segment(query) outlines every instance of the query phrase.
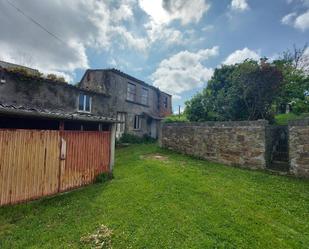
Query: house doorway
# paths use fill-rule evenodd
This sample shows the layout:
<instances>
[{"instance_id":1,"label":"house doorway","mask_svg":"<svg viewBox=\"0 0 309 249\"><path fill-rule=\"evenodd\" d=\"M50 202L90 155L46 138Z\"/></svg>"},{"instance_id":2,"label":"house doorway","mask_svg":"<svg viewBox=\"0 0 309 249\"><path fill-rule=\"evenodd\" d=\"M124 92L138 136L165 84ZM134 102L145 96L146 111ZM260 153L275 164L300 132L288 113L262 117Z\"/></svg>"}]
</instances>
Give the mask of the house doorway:
<instances>
[{"instance_id":1,"label":"house doorway","mask_svg":"<svg viewBox=\"0 0 309 249\"><path fill-rule=\"evenodd\" d=\"M121 137L125 131L126 115L126 113L122 112L118 112L117 115L117 121L119 121L122 123L117 123L116 130L116 137L117 139L121 138Z\"/></svg>"},{"instance_id":2,"label":"house doorway","mask_svg":"<svg viewBox=\"0 0 309 249\"><path fill-rule=\"evenodd\" d=\"M157 137L157 121L153 119L152 118L151 125L151 137L156 139Z\"/></svg>"}]
</instances>

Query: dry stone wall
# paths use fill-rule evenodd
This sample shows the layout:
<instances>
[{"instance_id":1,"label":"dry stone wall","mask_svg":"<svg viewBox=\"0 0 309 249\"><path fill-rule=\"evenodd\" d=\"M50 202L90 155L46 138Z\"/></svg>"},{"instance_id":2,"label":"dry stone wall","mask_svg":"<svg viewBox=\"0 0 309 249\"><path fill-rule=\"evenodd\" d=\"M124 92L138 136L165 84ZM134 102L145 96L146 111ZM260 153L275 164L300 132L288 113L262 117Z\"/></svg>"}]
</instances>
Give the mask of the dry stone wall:
<instances>
[{"instance_id":1,"label":"dry stone wall","mask_svg":"<svg viewBox=\"0 0 309 249\"><path fill-rule=\"evenodd\" d=\"M290 173L291 173L299 177L309 177L309 119L305 120L289 122L289 147L290 167Z\"/></svg>"},{"instance_id":2,"label":"dry stone wall","mask_svg":"<svg viewBox=\"0 0 309 249\"><path fill-rule=\"evenodd\" d=\"M194 123L168 123L162 124L162 128L160 136L160 145L165 148L171 149L179 152L216 162L223 163L228 165L239 166L254 169L264 169L266 166L265 154L266 155L266 138L265 134L266 128L268 124L266 120L249 122L245 121L237 122L216 122Z\"/></svg>"}]
</instances>

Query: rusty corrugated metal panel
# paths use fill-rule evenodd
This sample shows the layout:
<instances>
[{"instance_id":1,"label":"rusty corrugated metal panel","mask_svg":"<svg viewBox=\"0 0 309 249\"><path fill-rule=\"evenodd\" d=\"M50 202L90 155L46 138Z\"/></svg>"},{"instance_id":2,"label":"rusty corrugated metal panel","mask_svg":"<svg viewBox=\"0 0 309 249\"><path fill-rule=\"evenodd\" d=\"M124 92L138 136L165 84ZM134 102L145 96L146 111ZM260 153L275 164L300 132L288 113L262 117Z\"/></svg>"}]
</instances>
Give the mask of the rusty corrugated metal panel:
<instances>
[{"instance_id":1,"label":"rusty corrugated metal panel","mask_svg":"<svg viewBox=\"0 0 309 249\"><path fill-rule=\"evenodd\" d=\"M110 159L110 132L53 131L25 130L0 130L0 205L12 204L53 194L70 189L75 188L91 183L100 172L108 172ZM67 146L63 147L62 138L65 142ZM62 148L65 154L63 158L62 157Z\"/></svg>"},{"instance_id":2,"label":"rusty corrugated metal panel","mask_svg":"<svg viewBox=\"0 0 309 249\"><path fill-rule=\"evenodd\" d=\"M64 191L91 183L99 173L108 172L110 157L110 132L76 131L61 131L61 137L66 141L66 157L63 163L61 175L60 191Z\"/></svg>"},{"instance_id":3,"label":"rusty corrugated metal panel","mask_svg":"<svg viewBox=\"0 0 309 249\"><path fill-rule=\"evenodd\" d=\"M58 131L46 131L24 130L0 130L0 205L17 203L23 201L37 198L41 196L50 195L56 193L58 189L59 157L59 141L60 137Z\"/></svg>"}]
</instances>

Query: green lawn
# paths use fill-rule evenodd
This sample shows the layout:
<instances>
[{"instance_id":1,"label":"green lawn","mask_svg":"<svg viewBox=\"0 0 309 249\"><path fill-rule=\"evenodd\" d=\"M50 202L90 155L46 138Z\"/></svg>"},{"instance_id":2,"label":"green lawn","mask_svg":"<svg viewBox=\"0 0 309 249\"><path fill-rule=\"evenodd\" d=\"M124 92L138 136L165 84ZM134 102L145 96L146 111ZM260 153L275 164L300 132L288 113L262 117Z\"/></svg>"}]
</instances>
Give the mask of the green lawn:
<instances>
[{"instance_id":1,"label":"green lawn","mask_svg":"<svg viewBox=\"0 0 309 249\"><path fill-rule=\"evenodd\" d=\"M309 113L305 113L297 115L291 112L289 113L283 114L279 114L275 116L275 123L278 125L288 125L288 123L289 121L298 120L306 118L309 118Z\"/></svg>"},{"instance_id":2,"label":"green lawn","mask_svg":"<svg viewBox=\"0 0 309 249\"><path fill-rule=\"evenodd\" d=\"M207 162L159 149L154 145L136 145L117 150L116 157L115 178L107 183L94 185L66 194L16 206L0 208L0 248L88 248L88 244L80 242L81 237L94 232L102 223L113 231L112 242L113 248L165 248L279 248L305 248L309 249L309 181L274 175L269 173L245 170Z\"/></svg>"}]
</instances>

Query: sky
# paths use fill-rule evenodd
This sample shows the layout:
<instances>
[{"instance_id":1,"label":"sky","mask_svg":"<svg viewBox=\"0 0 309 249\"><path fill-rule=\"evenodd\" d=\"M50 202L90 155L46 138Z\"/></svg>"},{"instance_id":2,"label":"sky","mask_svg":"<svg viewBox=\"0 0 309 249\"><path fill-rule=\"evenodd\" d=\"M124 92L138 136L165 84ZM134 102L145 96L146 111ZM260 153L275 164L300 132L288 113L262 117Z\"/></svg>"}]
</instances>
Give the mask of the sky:
<instances>
[{"instance_id":1,"label":"sky","mask_svg":"<svg viewBox=\"0 0 309 249\"><path fill-rule=\"evenodd\" d=\"M265 56L273 60L289 49L295 45L302 48L309 40L309 0L164 0L15 0L0 0L0 60L7 61L35 68L45 73L54 73L65 78L71 84L78 83L86 69L116 68L122 71L157 87L173 96L173 109L178 110L179 104L183 110L185 101L203 89L213 74L214 69L224 64L232 64L241 62L246 59L258 59Z\"/></svg>"}]
</instances>

